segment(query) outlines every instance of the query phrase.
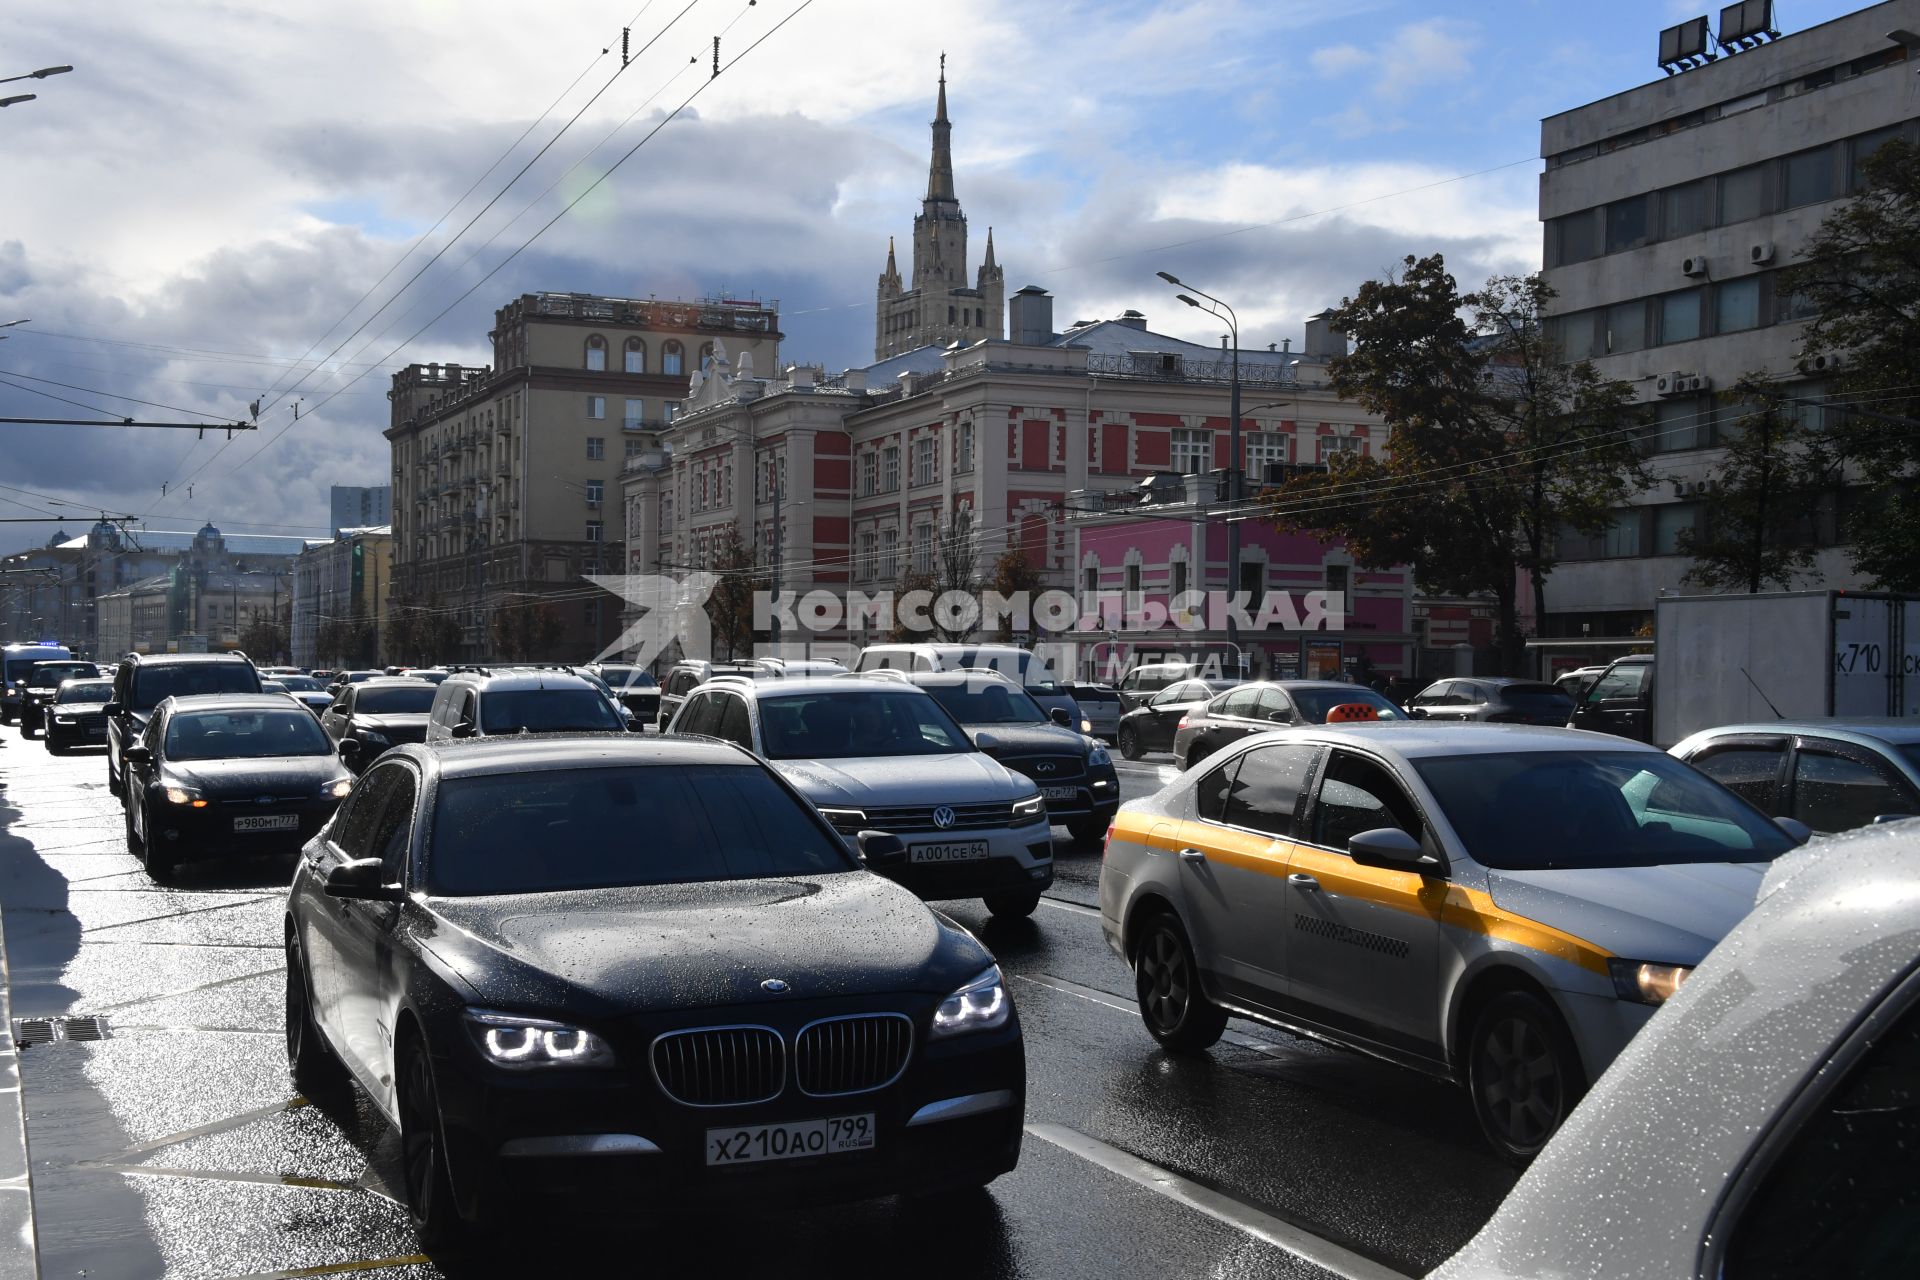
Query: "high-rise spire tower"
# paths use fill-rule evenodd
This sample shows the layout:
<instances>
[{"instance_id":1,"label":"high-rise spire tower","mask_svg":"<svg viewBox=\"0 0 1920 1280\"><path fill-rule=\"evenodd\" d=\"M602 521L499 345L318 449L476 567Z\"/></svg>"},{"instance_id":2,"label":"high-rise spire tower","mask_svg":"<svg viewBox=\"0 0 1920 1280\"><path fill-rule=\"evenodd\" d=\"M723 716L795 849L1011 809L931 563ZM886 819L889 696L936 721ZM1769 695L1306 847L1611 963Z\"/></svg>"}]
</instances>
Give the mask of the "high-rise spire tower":
<instances>
[{"instance_id":1,"label":"high-rise spire tower","mask_svg":"<svg viewBox=\"0 0 1920 1280\"><path fill-rule=\"evenodd\" d=\"M910 289L903 290L890 240L887 266L878 282L876 318L876 359L929 345L944 345L1001 336L1004 312L1004 276L994 259L991 238L973 287L967 287L967 222L955 193L944 52L940 64L927 189L921 212L914 219Z\"/></svg>"}]
</instances>

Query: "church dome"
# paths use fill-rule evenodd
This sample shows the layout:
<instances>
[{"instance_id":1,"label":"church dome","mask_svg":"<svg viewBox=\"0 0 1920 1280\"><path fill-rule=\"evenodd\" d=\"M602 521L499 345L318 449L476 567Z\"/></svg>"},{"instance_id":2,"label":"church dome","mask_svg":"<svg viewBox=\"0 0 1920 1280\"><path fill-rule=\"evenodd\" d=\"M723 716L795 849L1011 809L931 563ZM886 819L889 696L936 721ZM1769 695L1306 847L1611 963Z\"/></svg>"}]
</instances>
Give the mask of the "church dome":
<instances>
[{"instance_id":1,"label":"church dome","mask_svg":"<svg viewBox=\"0 0 1920 1280\"><path fill-rule=\"evenodd\" d=\"M209 521L198 532L197 537L203 539L216 539L222 536L220 530Z\"/></svg>"},{"instance_id":2,"label":"church dome","mask_svg":"<svg viewBox=\"0 0 1920 1280\"><path fill-rule=\"evenodd\" d=\"M56 530L47 543L47 548L56 548L68 540L70 535L62 528Z\"/></svg>"}]
</instances>

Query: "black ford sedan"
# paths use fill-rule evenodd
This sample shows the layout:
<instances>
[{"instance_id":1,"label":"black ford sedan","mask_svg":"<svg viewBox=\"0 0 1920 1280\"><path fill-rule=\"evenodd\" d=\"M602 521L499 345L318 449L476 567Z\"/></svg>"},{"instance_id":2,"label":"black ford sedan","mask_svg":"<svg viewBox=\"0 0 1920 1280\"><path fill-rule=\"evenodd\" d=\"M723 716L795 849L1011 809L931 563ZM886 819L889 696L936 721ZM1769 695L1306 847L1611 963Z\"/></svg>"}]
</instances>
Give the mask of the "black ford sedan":
<instances>
[{"instance_id":1,"label":"black ford sedan","mask_svg":"<svg viewBox=\"0 0 1920 1280\"><path fill-rule=\"evenodd\" d=\"M429 1244L486 1230L491 1207L528 1192L555 1192L623 1214L680 1207L827 1202L985 1184L1016 1165L1025 1104L1020 1024L994 960L972 937L863 865L905 857L895 836L863 834L860 860L781 777L743 749L706 740L586 737L485 739L397 747L370 766L328 828L307 845L290 891L286 922L288 1055L296 1085L312 1097L354 1079L400 1133L406 1199Z\"/></svg>"},{"instance_id":2,"label":"black ford sedan","mask_svg":"<svg viewBox=\"0 0 1920 1280\"><path fill-rule=\"evenodd\" d=\"M164 883L181 862L219 856L292 851L320 831L352 784L334 748L311 715L276 693L167 698L156 707L140 739L123 752L127 783L124 816L128 850L142 859L151 878Z\"/></svg>"}]
</instances>

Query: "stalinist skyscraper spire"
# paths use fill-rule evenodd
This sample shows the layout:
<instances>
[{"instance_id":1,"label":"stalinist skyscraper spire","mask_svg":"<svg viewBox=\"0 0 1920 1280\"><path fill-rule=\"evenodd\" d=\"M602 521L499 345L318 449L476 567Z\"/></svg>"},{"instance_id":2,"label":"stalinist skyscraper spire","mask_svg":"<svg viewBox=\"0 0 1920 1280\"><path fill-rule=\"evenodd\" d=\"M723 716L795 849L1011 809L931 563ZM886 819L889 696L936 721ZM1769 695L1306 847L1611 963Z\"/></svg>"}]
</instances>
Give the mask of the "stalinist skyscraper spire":
<instances>
[{"instance_id":1,"label":"stalinist skyscraper spire","mask_svg":"<svg viewBox=\"0 0 1920 1280\"><path fill-rule=\"evenodd\" d=\"M971 288L967 283L967 222L956 195L951 150L952 125L948 113L944 53L941 58L927 190L921 211L914 219L910 289L903 289L890 244L887 268L878 280L876 316L876 360L928 345L945 346L956 340L965 343L1003 335L1004 276L989 250Z\"/></svg>"}]
</instances>

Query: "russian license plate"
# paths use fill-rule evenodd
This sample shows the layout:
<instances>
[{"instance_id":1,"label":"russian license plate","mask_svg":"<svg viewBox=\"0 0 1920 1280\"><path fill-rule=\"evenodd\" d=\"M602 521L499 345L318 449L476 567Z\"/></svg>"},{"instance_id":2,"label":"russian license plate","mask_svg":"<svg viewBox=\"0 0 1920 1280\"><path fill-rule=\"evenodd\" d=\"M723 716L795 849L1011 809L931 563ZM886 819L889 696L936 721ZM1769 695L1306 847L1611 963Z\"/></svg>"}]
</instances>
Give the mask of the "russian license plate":
<instances>
[{"instance_id":1,"label":"russian license plate","mask_svg":"<svg viewBox=\"0 0 1920 1280\"><path fill-rule=\"evenodd\" d=\"M1071 786L1053 786L1042 788L1043 799L1049 801L1070 801L1078 798L1078 788Z\"/></svg>"},{"instance_id":2,"label":"russian license plate","mask_svg":"<svg viewBox=\"0 0 1920 1280\"><path fill-rule=\"evenodd\" d=\"M276 815L242 816L233 818L233 827L234 831L266 831L295 830L299 826L299 814L281 814Z\"/></svg>"},{"instance_id":3,"label":"russian license plate","mask_svg":"<svg viewBox=\"0 0 1920 1280\"><path fill-rule=\"evenodd\" d=\"M918 864L948 863L983 860L989 857L989 843L982 840L911 845L909 850L910 862Z\"/></svg>"},{"instance_id":4,"label":"russian license plate","mask_svg":"<svg viewBox=\"0 0 1920 1280\"><path fill-rule=\"evenodd\" d=\"M872 1149L875 1144L874 1115L868 1114L763 1125L707 1130L706 1162L709 1166L732 1165L833 1154Z\"/></svg>"}]
</instances>

